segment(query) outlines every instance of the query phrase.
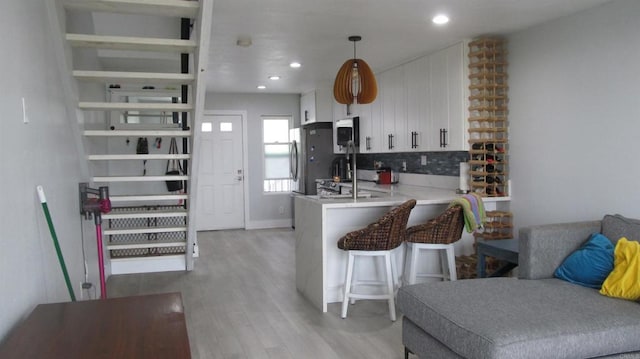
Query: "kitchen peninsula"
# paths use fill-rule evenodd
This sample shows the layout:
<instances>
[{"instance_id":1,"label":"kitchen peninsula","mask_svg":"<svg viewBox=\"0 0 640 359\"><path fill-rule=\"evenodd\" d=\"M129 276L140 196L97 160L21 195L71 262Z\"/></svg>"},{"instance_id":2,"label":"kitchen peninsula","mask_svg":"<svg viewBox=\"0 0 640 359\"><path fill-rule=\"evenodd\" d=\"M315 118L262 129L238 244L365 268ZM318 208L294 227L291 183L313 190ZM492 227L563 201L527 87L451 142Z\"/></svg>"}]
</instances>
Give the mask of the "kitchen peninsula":
<instances>
[{"instance_id":1,"label":"kitchen peninsula","mask_svg":"<svg viewBox=\"0 0 640 359\"><path fill-rule=\"evenodd\" d=\"M394 207L411 198L417 199L417 206L412 210L408 226L424 223L444 210L453 199L459 196L453 189L404 185L378 185L368 182L358 182L359 189L372 193L372 198L345 199L323 198L316 196L299 196L295 198L296 278L296 288L319 309L326 313L328 303L341 302L346 269L347 253L337 248L336 244L339 238L350 231L364 227L373 222ZM486 210L505 210L509 203L510 197L492 197L483 199ZM465 231L461 240L455 244L456 255L472 253L473 236ZM357 268L359 278L365 279L372 278L377 268L371 263L361 263ZM394 252L399 275L404 267L404 246L400 246ZM421 265L428 269L438 264L435 255L433 261L423 260Z\"/></svg>"}]
</instances>

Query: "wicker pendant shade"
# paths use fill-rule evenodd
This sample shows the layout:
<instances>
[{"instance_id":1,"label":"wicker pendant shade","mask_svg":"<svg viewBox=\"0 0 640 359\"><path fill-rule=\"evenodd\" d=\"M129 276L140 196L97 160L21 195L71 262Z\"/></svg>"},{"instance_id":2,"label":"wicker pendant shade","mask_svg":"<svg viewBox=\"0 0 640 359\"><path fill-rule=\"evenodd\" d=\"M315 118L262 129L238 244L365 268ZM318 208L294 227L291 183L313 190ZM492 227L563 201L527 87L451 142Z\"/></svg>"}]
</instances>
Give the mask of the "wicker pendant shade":
<instances>
[{"instance_id":1,"label":"wicker pendant shade","mask_svg":"<svg viewBox=\"0 0 640 359\"><path fill-rule=\"evenodd\" d=\"M354 58L346 61L339 70L334 83L334 96L337 102L343 104L367 104L373 102L377 95L377 85L375 77L369 66L364 60L355 58L355 42L361 39L359 36L352 36L348 39L354 42Z\"/></svg>"}]
</instances>

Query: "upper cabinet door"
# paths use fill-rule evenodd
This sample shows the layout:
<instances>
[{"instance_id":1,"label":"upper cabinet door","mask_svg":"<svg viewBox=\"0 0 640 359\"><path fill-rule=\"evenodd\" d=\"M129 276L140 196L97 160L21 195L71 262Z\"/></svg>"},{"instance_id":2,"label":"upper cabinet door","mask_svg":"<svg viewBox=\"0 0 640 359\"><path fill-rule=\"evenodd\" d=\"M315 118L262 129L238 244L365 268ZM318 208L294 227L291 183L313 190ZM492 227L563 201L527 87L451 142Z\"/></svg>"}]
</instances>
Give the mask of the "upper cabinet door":
<instances>
[{"instance_id":1,"label":"upper cabinet door","mask_svg":"<svg viewBox=\"0 0 640 359\"><path fill-rule=\"evenodd\" d=\"M467 115L467 99L468 87L466 79L465 58L464 60L466 43L462 42L428 56L430 60L429 105L430 127L428 138L429 142L429 149L433 151L459 151L468 149L466 129Z\"/></svg>"},{"instance_id":2,"label":"upper cabinet door","mask_svg":"<svg viewBox=\"0 0 640 359\"><path fill-rule=\"evenodd\" d=\"M316 122L316 94L315 90L304 94L301 97L300 105L301 117L301 124L303 125Z\"/></svg>"},{"instance_id":3,"label":"upper cabinet door","mask_svg":"<svg viewBox=\"0 0 640 359\"><path fill-rule=\"evenodd\" d=\"M303 125L318 122L333 122L333 112L332 103L333 95L330 89L322 87L302 95L300 100L301 124Z\"/></svg>"},{"instance_id":4,"label":"upper cabinet door","mask_svg":"<svg viewBox=\"0 0 640 359\"><path fill-rule=\"evenodd\" d=\"M406 151L425 151L429 149L428 136L430 119L429 106L430 91L429 86L430 76L429 57L425 56L404 65L404 72L406 88L407 105L406 118L407 117L405 134Z\"/></svg>"},{"instance_id":5,"label":"upper cabinet door","mask_svg":"<svg viewBox=\"0 0 640 359\"><path fill-rule=\"evenodd\" d=\"M399 66L378 74L379 93L378 95L381 101L382 119L382 135L383 139L382 152L397 152L406 150L406 130L407 126L406 121L406 89L404 75L404 68Z\"/></svg>"},{"instance_id":6,"label":"upper cabinet door","mask_svg":"<svg viewBox=\"0 0 640 359\"><path fill-rule=\"evenodd\" d=\"M376 99L375 101L369 104L359 105L357 113L360 118L359 124L360 128L360 140L359 153L378 153L382 152L381 145L381 108L379 99Z\"/></svg>"},{"instance_id":7,"label":"upper cabinet door","mask_svg":"<svg viewBox=\"0 0 640 359\"><path fill-rule=\"evenodd\" d=\"M448 131L448 144L445 150L453 151L464 150L468 150L468 113L469 101L468 58L468 42L462 42L444 50L447 56L447 73L449 114Z\"/></svg>"},{"instance_id":8,"label":"upper cabinet door","mask_svg":"<svg viewBox=\"0 0 640 359\"><path fill-rule=\"evenodd\" d=\"M447 67L447 57L445 51L440 51L430 56L430 96L429 100L430 126L428 138L429 150L434 151L441 151L445 150L446 139L444 131L448 129L449 125L449 116L448 109L449 105L448 98Z\"/></svg>"}]
</instances>

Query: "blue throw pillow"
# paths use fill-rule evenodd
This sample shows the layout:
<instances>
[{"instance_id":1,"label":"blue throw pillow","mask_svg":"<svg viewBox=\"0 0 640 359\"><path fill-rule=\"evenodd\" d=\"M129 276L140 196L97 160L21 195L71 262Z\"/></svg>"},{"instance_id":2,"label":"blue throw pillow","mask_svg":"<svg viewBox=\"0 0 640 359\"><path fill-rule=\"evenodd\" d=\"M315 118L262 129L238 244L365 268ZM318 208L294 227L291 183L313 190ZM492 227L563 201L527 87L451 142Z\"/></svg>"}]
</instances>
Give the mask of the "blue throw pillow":
<instances>
[{"instance_id":1,"label":"blue throw pillow","mask_svg":"<svg viewBox=\"0 0 640 359\"><path fill-rule=\"evenodd\" d=\"M597 289L601 288L602 284L614 267L614 246L608 238L599 233L594 233L586 243L566 258L562 264L555 270L555 277L580 285Z\"/></svg>"}]
</instances>

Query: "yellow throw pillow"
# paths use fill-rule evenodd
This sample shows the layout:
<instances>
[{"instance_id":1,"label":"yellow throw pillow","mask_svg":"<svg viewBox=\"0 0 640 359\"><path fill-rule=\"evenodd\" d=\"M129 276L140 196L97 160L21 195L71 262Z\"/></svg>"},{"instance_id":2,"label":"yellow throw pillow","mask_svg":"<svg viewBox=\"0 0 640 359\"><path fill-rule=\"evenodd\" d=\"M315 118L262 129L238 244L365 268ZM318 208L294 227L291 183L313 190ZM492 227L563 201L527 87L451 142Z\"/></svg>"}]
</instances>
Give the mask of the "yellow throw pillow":
<instances>
[{"instance_id":1,"label":"yellow throw pillow","mask_svg":"<svg viewBox=\"0 0 640 359\"><path fill-rule=\"evenodd\" d=\"M600 293L607 296L632 300L636 300L640 299L640 243L636 241L630 241L623 237L617 243L614 252L614 270L608 275L601 288Z\"/></svg>"}]
</instances>

